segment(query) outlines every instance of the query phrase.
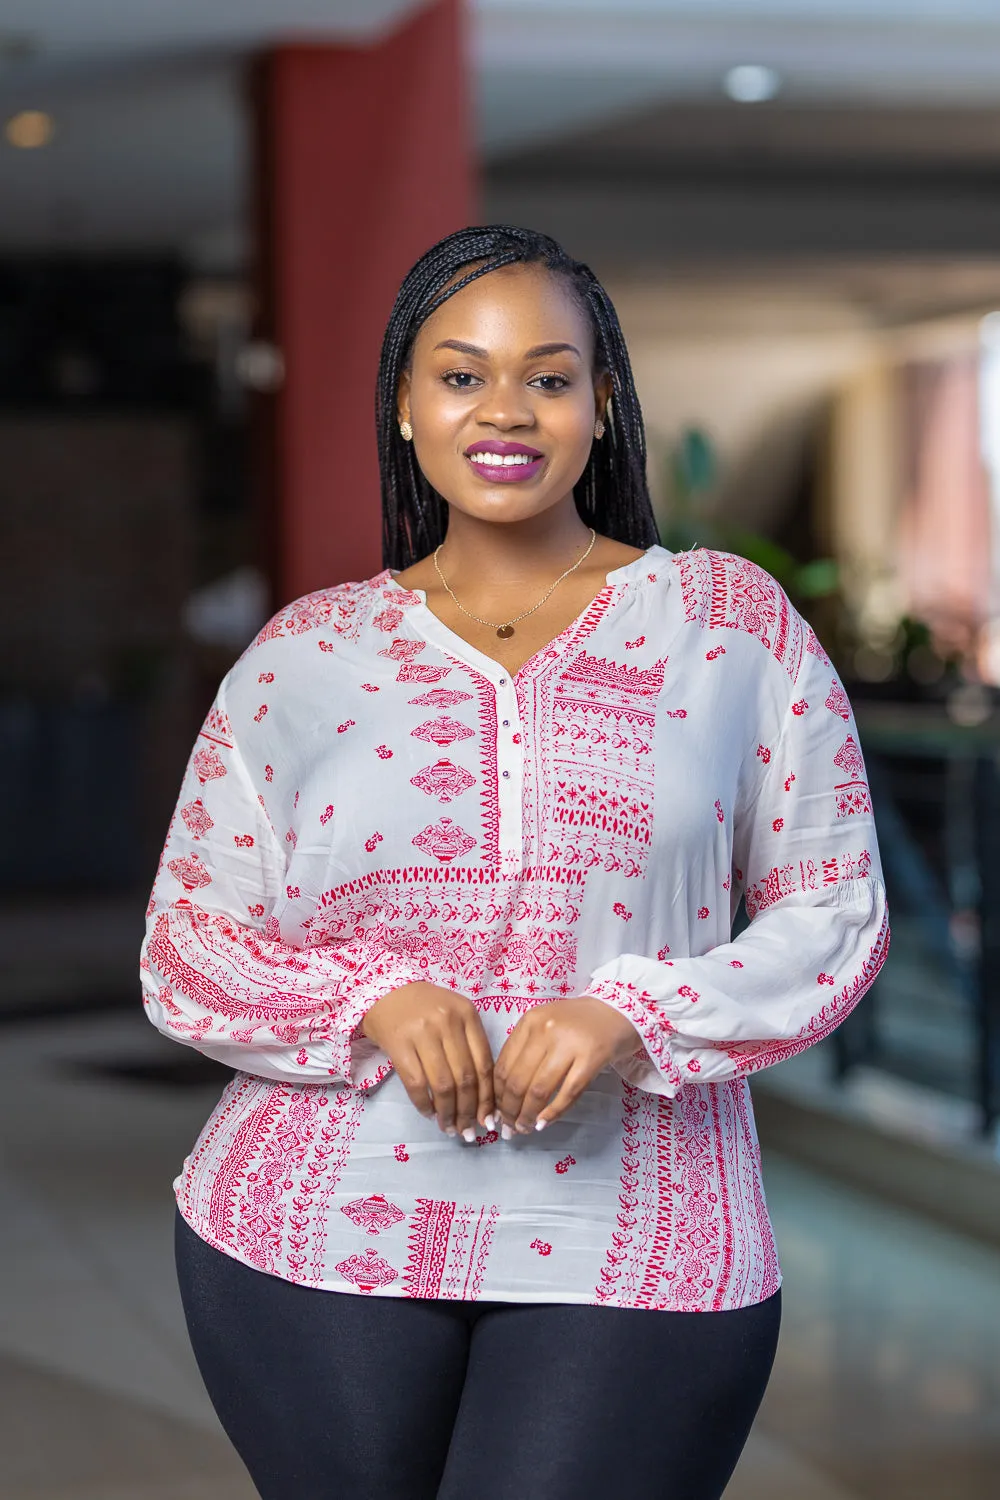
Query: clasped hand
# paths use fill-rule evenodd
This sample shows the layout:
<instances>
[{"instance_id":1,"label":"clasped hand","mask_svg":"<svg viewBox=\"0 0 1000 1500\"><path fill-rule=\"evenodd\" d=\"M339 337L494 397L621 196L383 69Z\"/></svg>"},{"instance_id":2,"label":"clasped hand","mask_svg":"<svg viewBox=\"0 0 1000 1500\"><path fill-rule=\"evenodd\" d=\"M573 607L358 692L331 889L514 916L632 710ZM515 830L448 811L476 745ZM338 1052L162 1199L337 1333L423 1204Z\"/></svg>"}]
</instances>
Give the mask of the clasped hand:
<instances>
[{"instance_id":1,"label":"clasped hand","mask_svg":"<svg viewBox=\"0 0 1000 1500\"><path fill-rule=\"evenodd\" d=\"M486 1129L505 1124L522 1134L555 1120L569 1108L604 1067L628 1057L642 1045L639 1034L630 1021L600 999L586 995L544 1002L526 1012L517 1022L494 1062L478 1010L465 995L420 981L390 992L369 1009L361 1030L388 1054L415 1108L449 1134L469 1133L477 1120Z\"/></svg>"}]
</instances>

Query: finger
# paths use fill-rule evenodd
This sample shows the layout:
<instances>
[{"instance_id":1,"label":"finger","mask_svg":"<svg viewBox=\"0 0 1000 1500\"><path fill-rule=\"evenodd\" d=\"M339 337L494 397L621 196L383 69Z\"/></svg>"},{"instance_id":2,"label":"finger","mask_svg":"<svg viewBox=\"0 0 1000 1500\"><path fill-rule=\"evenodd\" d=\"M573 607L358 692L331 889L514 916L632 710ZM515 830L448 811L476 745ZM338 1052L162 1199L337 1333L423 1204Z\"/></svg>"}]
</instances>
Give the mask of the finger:
<instances>
[{"instance_id":1,"label":"finger","mask_svg":"<svg viewBox=\"0 0 1000 1500\"><path fill-rule=\"evenodd\" d=\"M559 1057L546 1053L524 1092L519 1116L515 1120L514 1128L522 1134L534 1130L537 1117L544 1111L552 1097L574 1065L574 1059L570 1056Z\"/></svg>"},{"instance_id":2,"label":"finger","mask_svg":"<svg viewBox=\"0 0 1000 1500\"><path fill-rule=\"evenodd\" d=\"M424 1069L416 1050L410 1044L404 1044L396 1048L396 1054L392 1059L393 1065L415 1109L424 1117L430 1119L434 1118L434 1105Z\"/></svg>"},{"instance_id":3,"label":"finger","mask_svg":"<svg viewBox=\"0 0 1000 1500\"><path fill-rule=\"evenodd\" d=\"M451 1122L459 1133L473 1127L479 1092L479 1080L477 1068L470 1048L464 1023L445 1029L442 1038L443 1050L451 1071L455 1091L454 1114Z\"/></svg>"},{"instance_id":4,"label":"finger","mask_svg":"<svg viewBox=\"0 0 1000 1500\"><path fill-rule=\"evenodd\" d=\"M416 1047L427 1079L436 1117L440 1128L447 1133L455 1133L455 1116L456 1088L451 1066L446 1056L440 1036L431 1034L422 1037Z\"/></svg>"},{"instance_id":5,"label":"finger","mask_svg":"<svg viewBox=\"0 0 1000 1500\"><path fill-rule=\"evenodd\" d=\"M512 1073L515 1069L525 1041L524 1033L515 1026L507 1038L494 1064L493 1074L494 1114L499 1128L503 1124L512 1124L512 1120L508 1119L505 1112L505 1101L507 1097Z\"/></svg>"},{"instance_id":6,"label":"finger","mask_svg":"<svg viewBox=\"0 0 1000 1500\"><path fill-rule=\"evenodd\" d=\"M524 1095L541 1064L545 1053L545 1043L539 1038L532 1038L526 1035L508 1065L506 1073L501 1082L501 1090L498 1094L498 1103L503 1121L512 1128L521 1112Z\"/></svg>"},{"instance_id":7,"label":"finger","mask_svg":"<svg viewBox=\"0 0 1000 1500\"><path fill-rule=\"evenodd\" d=\"M530 1029L526 1026L528 1012L518 1020L511 1030L502 1046L493 1066L494 1111L499 1125L504 1112L504 1099L512 1073L518 1067L525 1048L530 1041ZM513 1124L513 1116L507 1123Z\"/></svg>"},{"instance_id":8,"label":"finger","mask_svg":"<svg viewBox=\"0 0 1000 1500\"><path fill-rule=\"evenodd\" d=\"M563 1115L578 1099L592 1080L588 1070L577 1064L569 1069L555 1095L538 1113L535 1124L537 1129L539 1120L548 1124Z\"/></svg>"},{"instance_id":9,"label":"finger","mask_svg":"<svg viewBox=\"0 0 1000 1500\"><path fill-rule=\"evenodd\" d=\"M489 1042L481 1021L477 1014L467 1027L467 1040L477 1072L478 1082L478 1097L476 1109L476 1119L487 1129L487 1120L494 1112L494 1062Z\"/></svg>"}]
</instances>

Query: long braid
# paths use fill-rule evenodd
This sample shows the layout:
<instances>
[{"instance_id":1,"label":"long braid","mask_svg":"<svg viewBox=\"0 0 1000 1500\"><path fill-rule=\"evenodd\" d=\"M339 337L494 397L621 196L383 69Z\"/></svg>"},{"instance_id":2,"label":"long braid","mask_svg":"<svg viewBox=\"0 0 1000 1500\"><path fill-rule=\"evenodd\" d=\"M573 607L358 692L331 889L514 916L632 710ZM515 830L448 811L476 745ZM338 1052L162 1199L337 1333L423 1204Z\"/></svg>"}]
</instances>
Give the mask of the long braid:
<instances>
[{"instance_id":1,"label":"long braid","mask_svg":"<svg viewBox=\"0 0 1000 1500\"><path fill-rule=\"evenodd\" d=\"M383 566L402 570L429 553L445 538L448 505L421 473L411 443L402 440L397 423L397 392L420 326L447 300L479 277L509 265L540 265L566 279L591 321L595 344L595 364L611 373L612 389L605 437L593 444L587 466L573 493L578 512L587 524L619 541L645 548L659 541L646 481L646 445L642 415L623 334L612 301L590 268L572 258L549 236L514 226L490 225L462 229L437 242L416 262L400 286L383 339L376 394L376 423L381 481Z\"/></svg>"}]
</instances>

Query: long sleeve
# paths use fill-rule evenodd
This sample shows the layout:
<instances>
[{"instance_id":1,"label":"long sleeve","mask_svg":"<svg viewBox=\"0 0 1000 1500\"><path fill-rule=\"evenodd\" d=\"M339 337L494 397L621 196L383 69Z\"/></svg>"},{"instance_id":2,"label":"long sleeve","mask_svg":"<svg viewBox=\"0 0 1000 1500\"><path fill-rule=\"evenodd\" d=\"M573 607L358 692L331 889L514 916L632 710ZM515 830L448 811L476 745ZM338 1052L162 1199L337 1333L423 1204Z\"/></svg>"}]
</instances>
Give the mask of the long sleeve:
<instances>
[{"instance_id":1,"label":"long sleeve","mask_svg":"<svg viewBox=\"0 0 1000 1500\"><path fill-rule=\"evenodd\" d=\"M189 760L150 901L140 968L146 1014L159 1031L237 1070L280 1081L342 1081L364 1090L381 1082L391 1070L390 1058L357 1030L365 1014L381 995L423 976L407 958L360 937L309 948L282 941L276 911L285 895L286 857L267 814L263 789L253 783L228 711L224 683Z\"/></svg>"},{"instance_id":2,"label":"long sleeve","mask_svg":"<svg viewBox=\"0 0 1000 1500\"><path fill-rule=\"evenodd\" d=\"M635 1024L644 1046L617 1067L619 1074L638 1087L674 1098L688 1081L718 1082L778 1063L827 1036L851 1011L871 985L885 957L890 935L870 798L850 703L815 637L806 626L807 642L780 728L770 745L749 746L741 791L734 811L733 876L742 885L750 924L737 938L698 955L667 960L626 952L595 969L585 991L614 1006Z\"/></svg>"}]
</instances>

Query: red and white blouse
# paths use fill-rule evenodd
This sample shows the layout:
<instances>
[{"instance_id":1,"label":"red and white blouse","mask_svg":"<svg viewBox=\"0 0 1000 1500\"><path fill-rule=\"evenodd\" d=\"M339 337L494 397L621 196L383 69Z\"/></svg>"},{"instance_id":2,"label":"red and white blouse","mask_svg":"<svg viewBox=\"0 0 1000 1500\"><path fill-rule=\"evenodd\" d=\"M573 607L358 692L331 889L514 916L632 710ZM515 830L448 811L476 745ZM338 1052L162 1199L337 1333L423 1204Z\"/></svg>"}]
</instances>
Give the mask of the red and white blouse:
<instances>
[{"instance_id":1,"label":"red and white blouse","mask_svg":"<svg viewBox=\"0 0 1000 1500\"><path fill-rule=\"evenodd\" d=\"M279 612L224 680L190 760L150 903L141 963L145 1010L157 1029L236 1070L174 1184L182 1215L206 1242L251 1266L300 1284L351 1293L709 1311L758 1303L781 1284L746 1079L826 1036L860 1000L884 961L889 933L870 798L849 702L818 640L768 575L738 556L656 547L615 571L585 613L513 675L451 631L389 570L304 597ZM416 1113L387 1056L358 1031L367 1009L386 991L425 978L473 999L496 1056L520 1014L553 998L591 993L629 1017L641 1042L631 1059L601 1072L569 1112L544 1131L506 1141L480 1127L469 1144ZM742 892L751 925L731 942L731 920Z\"/></svg>"}]
</instances>

